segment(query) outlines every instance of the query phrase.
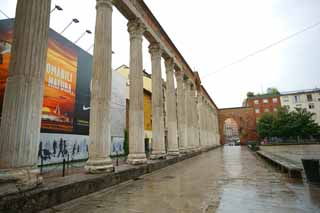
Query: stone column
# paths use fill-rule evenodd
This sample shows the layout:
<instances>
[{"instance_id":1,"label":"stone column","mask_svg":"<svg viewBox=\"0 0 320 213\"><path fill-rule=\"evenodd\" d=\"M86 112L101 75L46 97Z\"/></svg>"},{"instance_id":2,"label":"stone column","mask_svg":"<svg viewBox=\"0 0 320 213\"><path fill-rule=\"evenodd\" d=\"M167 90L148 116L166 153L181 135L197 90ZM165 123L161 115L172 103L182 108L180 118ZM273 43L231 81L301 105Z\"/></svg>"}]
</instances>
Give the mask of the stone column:
<instances>
[{"instance_id":1,"label":"stone column","mask_svg":"<svg viewBox=\"0 0 320 213\"><path fill-rule=\"evenodd\" d=\"M208 127L208 120L209 122L208 115L209 117L208 110L208 104L206 99L204 106L205 119L204 123L205 121L204 135L205 139L206 149L208 149L209 145Z\"/></svg>"},{"instance_id":2,"label":"stone column","mask_svg":"<svg viewBox=\"0 0 320 213\"><path fill-rule=\"evenodd\" d=\"M9 75L7 80L4 98L0 131L0 182L16 182L17 186L23 188L31 188L40 183L42 179L37 168L38 156L38 146L40 138L41 111L42 107L44 86L44 81L47 53L49 22L51 0L18 0L16 10L11 58L9 66Z\"/></svg>"},{"instance_id":3,"label":"stone column","mask_svg":"<svg viewBox=\"0 0 320 213\"><path fill-rule=\"evenodd\" d=\"M193 84L192 80L188 79L187 83L186 100L186 108L187 126L187 141L189 153L191 150L192 152L194 147L193 128L193 114L192 116L193 109L192 100L193 88Z\"/></svg>"},{"instance_id":4,"label":"stone column","mask_svg":"<svg viewBox=\"0 0 320 213\"><path fill-rule=\"evenodd\" d=\"M176 103L176 93L174 83L174 64L173 59L167 59L165 62L167 81L167 107L168 137L168 155L179 155L178 143L177 138L177 124Z\"/></svg>"},{"instance_id":5,"label":"stone column","mask_svg":"<svg viewBox=\"0 0 320 213\"><path fill-rule=\"evenodd\" d=\"M129 107L129 149L128 164L142 164L147 162L145 151L144 142L144 104L143 81L143 67L142 46L143 34L145 31L145 27L139 19L135 19L128 22L128 31L130 35L130 70L129 79L130 83L129 94L129 98L130 102Z\"/></svg>"},{"instance_id":6,"label":"stone column","mask_svg":"<svg viewBox=\"0 0 320 213\"><path fill-rule=\"evenodd\" d=\"M186 130L186 117L187 117L185 109L186 109L186 105L185 101L186 95L185 85L184 74L182 71L179 71L174 74L176 74L177 86L177 112L178 128L179 148L179 152L182 153L186 153L188 149L187 145Z\"/></svg>"},{"instance_id":7,"label":"stone column","mask_svg":"<svg viewBox=\"0 0 320 213\"><path fill-rule=\"evenodd\" d=\"M111 143L111 131L110 133L111 123L110 105L111 99L112 69L112 5L111 0L97 0L96 9L96 19L95 34L93 58L92 81L90 118L89 135L90 140L89 151L89 158L85 167L88 173L98 173L111 172L114 170L112 162L109 156Z\"/></svg>"},{"instance_id":8,"label":"stone column","mask_svg":"<svg viewBox=\"0 0 320 213\"><path fill-rule=\"evenodd\" d=\"M198 97L198 111L199 119L198 123L199 129L199 140L200 148L202 149L204 148L203 131L203 109L202 111L203 106L202 104L203 96L199 94Z\"/></svg>"},{"instance_id":9,"label":"stone column","mask_svg":"<svg viewBox=\"0 0 320 213\"><path fill-rule=\"evenodd\" d=\"M198 98L199 94L197 90L195 90L194 103L194 109L195 119L194 123L195 127L195 146L197 151L201 151L200 136L200 132L199 115L199 108L198 103L199 105Z\"/></svg>"},{"instance_id":10,"label":"stone column","mask_svg":"<svg viewBox=\"0 0 320 213\"><path fill-rule=\"evenodd\" d=\"M154 43L149 46L149 51L151 55L152 67L152 153L150 157L152 159L156 159L163 158L166 156L164 136L164 125L163 102L163 93L161 69L161 61L162 51L158 43Z\"/></svg>"},{"instance_id":11,"label":"stone column","mask_svg":"<svg viewBox=\"0 0 320 213\"><path fill-rule=\"evenodd\" d=\"M190 88L189 79L186 77L183 82L184 88L184 109L183 107L184 115L183 113L184 119L185 128L184 131L184 136L186 147L184 153L186 153L190 152L190 142L189 138L190 132L190 116L189 109L190 111L189 100L189 92Z\"/></svg>"}]
</instances>

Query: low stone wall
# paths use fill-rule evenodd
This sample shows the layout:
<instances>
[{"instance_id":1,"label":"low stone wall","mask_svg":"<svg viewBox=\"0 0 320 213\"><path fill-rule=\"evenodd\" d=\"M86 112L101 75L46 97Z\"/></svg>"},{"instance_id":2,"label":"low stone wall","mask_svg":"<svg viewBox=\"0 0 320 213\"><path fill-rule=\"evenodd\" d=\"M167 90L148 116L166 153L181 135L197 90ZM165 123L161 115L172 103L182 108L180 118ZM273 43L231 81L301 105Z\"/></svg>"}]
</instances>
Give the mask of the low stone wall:
<instances>
[{"instance_id":1,"label":"low stone wall","mask_svg":"<svg viewBox=\"0 0 320 213\"><path fill-rule=\"evenodd\" d=\"M14 191L10 193L10 186L8 186L6 192L6 187L1 187L0 196L0 212L33 212L42 210L80 197L118 184L124 182L165 167L195 156L201 154L201 152L193 152L195 153L190 153L177 157L170 157L164 160L150 161L145 165L136 166L124 165L119 167L115 173L94 175L90 174L77 174L65 177L61 177L53 179L45 180L43 184L35 189L28 191ZM209 151L218 147L216 146L205 151Z\"/></svg>"}]
</instances>

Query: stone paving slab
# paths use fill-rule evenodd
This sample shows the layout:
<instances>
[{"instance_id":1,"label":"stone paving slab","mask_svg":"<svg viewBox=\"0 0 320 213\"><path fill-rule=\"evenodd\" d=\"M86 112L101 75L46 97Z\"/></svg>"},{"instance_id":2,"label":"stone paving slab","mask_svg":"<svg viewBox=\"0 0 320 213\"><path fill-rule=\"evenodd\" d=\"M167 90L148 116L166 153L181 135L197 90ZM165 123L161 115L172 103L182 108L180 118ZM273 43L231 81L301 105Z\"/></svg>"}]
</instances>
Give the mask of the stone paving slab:
<instances>
[{"instance_id":1,"label":"stone paving slab","mask_svg":"<svg viewBox=\"0 0 320 213\"><path fill-rule=\"evenodd\" d=\"M300 164L297 163L288 159L282 157L268 152L262 151L257 151L258 155L271 162L279 167L280 167L281 171L288 172L289 177L294 177L301 178L303 169Z\"/></svg>"},{"instance_id":2,"label":"stone paving slab","mask_svg":"<svg viewBox=\"0 0 320 213\"><path fill-rule=\"evenodd\" d=\"M0 212L33 212L41 210L89 194L118 184L129 180L134 179L146 174L195 156L201 154L201 152L195 152L177 157L169 157L165 160L149 161L147 165L134 166L126 164L117 167L115 173L109 174L98 174L94 175L90 174L75 174L64 177L57 177L45 180L42 185L35 189L28 191L19 192L13 184L5 185L0 185ZM210 149L211 150L220 146L218 146Z\"/></svg>"},{"instance_id":3,"label":"stone paving slab","mask_svg":"<svg viewBox=\"0 0 320 213\"><path fill-rule=\"evenodd\" d=\"M66 203L44 210L43 213L106 213L212 213L281 213L313 213L320 212L320 187L302 183L298 180L289 178L275 170L267 163L245 147L223 147L206 153L143 176L136 181L132 181L76 199Z\"/></svg>"},{"instance_id":4,"label":"stone paving slab","mask_svg":"<svg viewBox=\"0 0 320 213\"><path fill-rule=\"evenodd\" d=\"M278 145L260 146L260 151L257 152L259 155L275 164L279 166L281 170L287 172L290 177L302 178L303 167L301 159L320 159L320 144L309 144L305 145L301 144L302 145Z\"/></svg>"}]
</instances>

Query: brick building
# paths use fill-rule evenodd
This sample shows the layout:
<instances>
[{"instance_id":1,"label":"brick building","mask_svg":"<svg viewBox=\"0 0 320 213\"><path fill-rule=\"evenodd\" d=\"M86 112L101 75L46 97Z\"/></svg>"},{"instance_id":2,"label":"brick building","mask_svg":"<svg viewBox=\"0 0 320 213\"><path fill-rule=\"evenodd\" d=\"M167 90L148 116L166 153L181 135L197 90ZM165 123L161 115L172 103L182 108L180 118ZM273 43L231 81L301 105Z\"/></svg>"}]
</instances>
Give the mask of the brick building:
<instances>
[{"instance_id":1,"label":"brick building","mask_svg":"<svg viewBox=\"0 0 320 213\"><path fill-rule=\"evenodd\" d=\"M257 120L258 119L263 115L261 114L270 112L271 113L276 112L279 107L281 107L281 105L280 94L265 94L261 95L257 95L250 97L246 98L243 105L247 107L251 107L254 109L254 113Z\"/></svg>"}]
</instances>

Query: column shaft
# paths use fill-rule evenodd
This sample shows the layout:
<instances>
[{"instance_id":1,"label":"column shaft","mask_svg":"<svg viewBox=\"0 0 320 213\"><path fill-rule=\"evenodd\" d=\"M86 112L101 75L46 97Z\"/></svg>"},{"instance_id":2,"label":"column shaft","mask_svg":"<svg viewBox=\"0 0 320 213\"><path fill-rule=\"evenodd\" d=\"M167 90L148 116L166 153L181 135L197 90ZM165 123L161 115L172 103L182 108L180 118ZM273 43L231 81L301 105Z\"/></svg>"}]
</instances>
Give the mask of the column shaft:
<instances>
[{"instance_id":1,"label":"column shaft","mask_svg":"<svg viewBox=\"0 0 320 213\"><path fill-rule=\"evenodd\" d=\"M182 153L186 153L188 148L187 145L187 141L186 132L187 134L186 127L186 119L187 115L185 109L186 109L186 105L185 101L186 95L185 85L184 74L182 71L178 71L177 73L176 71L177 87L177 110L178 130L178 136L179 152Z\"/></svg>"},{"instance_id":2,"label":"column shaft","mask_svg":"<svg viewBox=\"0 0 320 213\"><path fill-rule=\"evenodd\" d=\"M167 80L167 111L168 131L168 155L179 155L178 143L177 138L177 123L176 102L176 93L174 83L174 64L173 59L167 59L165 63Z\"/></svg>"},{"instance_id":3,"label":"column shaft","mask_svg":"<svg viewBox=\"0 0 320 213\"><path fill-rule=\"evenodd\" d=\"M152 67L152 150L151 159L157 159L165 157L166 153L165 151L164 132L164 125L163 102L163 94L161 70L161 59L162 51L158 43L154 43L149 46L149 51L151 55Z\"/></svg>"},{"instance_id":4,"label":"column shaft","mask_svg":"<svg viewBox=\"0 0 320 213\"><path fill-rule=\"evenodd\" d=\"M111 135L110 128L111 128L110 109L112 76L112 7L111 0L97 0L96 11L96 21L93 60L92 81L90 120L90 127L89 136L90 140L89 151L89 158L85 167L88 172L92 173L113 172L113 166L112 161L109 156L111 143Z\"/></svg>"},{"instance_id":5,"label":"column shaft","mask_svg":"<svg viewBox=\"0 0 320 213\"><path fill-rule=\"evenodd\" d=\"M0 131L0 179L14 179L26 187L32 187L40 183L41 179L38 174L37 165L37 155L40 136L41 113L44 87L44 81L47 53L49 22L51 0L18 0L17 4L11 58L9 68L9 75L7 80L4 98Z\"/></svg>"},{"instance_id":6,"label":"column shaft","mask_svg":"<svg viewBox=\"0 0 320 213\"><path fill-rule=\"evenodd\" d=\"M128 163L133 164L139 164L146 163L146 157L144 143L144 104L143 81L143 68L142 45L142 36L145 30L144 26L139 19L129 21L128 26L128 31L130 35L130 70L129 79L130 83L129 96L130 101L129 106L129 150Z\"/></svg>"},{"instance_id":7,"label":"column shaft","mask_svg":"<svg viewBox=\"0 0 320 213\"><path fill-rule=\"evenodd\" d=\"M186 107L187 125L187 139L188 147L189 151L192 151L194 146L193 143L194 143L193 132L193 117L192 112L193 108L192 101L192 96L193 84L191 80L189 79L187 83L187 94Z\"/></svg>"}]
</instances>

